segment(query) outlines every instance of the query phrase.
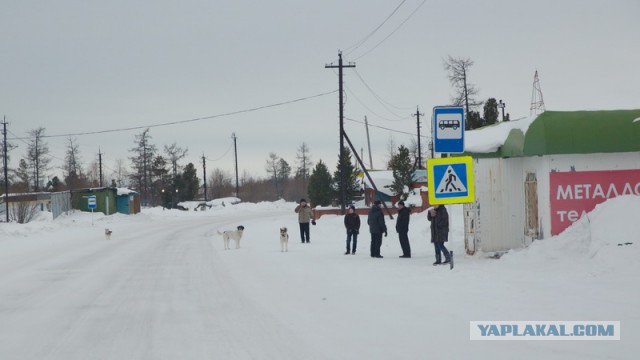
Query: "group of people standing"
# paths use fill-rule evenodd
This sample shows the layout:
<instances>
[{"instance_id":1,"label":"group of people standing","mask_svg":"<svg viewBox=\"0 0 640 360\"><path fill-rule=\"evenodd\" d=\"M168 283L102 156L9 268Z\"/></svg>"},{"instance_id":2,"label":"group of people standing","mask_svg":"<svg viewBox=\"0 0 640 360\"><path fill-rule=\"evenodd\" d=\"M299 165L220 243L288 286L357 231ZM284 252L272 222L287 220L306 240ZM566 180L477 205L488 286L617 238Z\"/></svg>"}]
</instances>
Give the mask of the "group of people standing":
<instances>
[{"instance_id":1,"label":"group of people standing","mask_svg":"<svg viewBox=\"0 0 640 360\"><path fill-rule=\"evenodd\" d=\"M447 264L451 261L451 256L444 243L448 241L449 223L448 213L445 207L440 205L434 205L427 214L427 218L430 223L431 241L434 245L436 261L432 265ZM377 200L368 212L367 222L371 236L370 253L371 258L383 258L380 252L383 234L385 238L388 234L383 212L381 208L382 202ZM397 218L395 227L403 254L399 258L411 258L411 249L408 236L411 209L407 208L402 200L397 203L398 209ZM358 237L361 224L360 218L352 204L344 218L344 225L347 233L345 255L356 254ZM309 223L316 224L313 214L305 199L301 199L299 205L295 208L298 218L302 243L309 243ZM444 261L441 260L444 254Z\"/></svg>"},{"instance_id":2,"label":"group of people standing","mask_svg":"<svg viewBox=\"0 0 640 360\"><path fill-rule=\"evenodd\" d=\"M443 243L448 242L449 222L448 213L444 206L435 205L428 213L427 217L430 222L431 238L431 242L434 244L436 259L433 265L446 264L450 262L450 254ZM388 233L380 201L375 201L368 214L367 222L371 236L370 256L374 258L383 258L380 252L383 234L386 237ZM402 200L397 204L398 208L397 218L395 227L403 254L399 258L411 258L411 250L408 235L411 209L407 208ZM348 213L345 217L344 221L347 233L347 250L345 254L355 254L357 241L357 236L359 232L360 222L359 216L355 212L355 207L351 206ZM442 260L442 255L444 255L444 263ZM354 247L350 247L352 242Z\"/></svg>"}]
</instances>

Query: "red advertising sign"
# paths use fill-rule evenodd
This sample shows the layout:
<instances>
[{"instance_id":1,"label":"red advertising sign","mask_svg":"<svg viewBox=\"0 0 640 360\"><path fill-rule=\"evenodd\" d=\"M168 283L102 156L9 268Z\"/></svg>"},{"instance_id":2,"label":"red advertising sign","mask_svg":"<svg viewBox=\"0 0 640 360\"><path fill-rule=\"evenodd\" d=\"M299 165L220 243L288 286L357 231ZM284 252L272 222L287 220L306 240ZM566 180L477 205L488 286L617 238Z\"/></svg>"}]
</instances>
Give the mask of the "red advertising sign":
<instances>
[{"instance_id":1,"label":"red advertising sign","mask_svg":"<svg viewBox=\"0 0 640 360\"><path fill-rule=\"evenodd\" d=\"M622 195L640 195L640 169L630 170L593 171L573 172L550 172L550 198L551 220L551 235L558 235L584 214L594 209L596 205L608 199Z\"/></svg>"}]
</instances>

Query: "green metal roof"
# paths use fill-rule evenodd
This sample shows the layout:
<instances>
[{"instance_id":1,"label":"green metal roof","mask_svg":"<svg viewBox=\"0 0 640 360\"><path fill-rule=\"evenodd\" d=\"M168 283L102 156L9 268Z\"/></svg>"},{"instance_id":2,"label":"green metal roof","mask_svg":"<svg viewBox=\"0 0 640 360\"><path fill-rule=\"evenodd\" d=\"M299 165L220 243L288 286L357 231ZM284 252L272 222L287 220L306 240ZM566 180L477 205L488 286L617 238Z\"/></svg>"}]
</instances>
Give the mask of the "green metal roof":
<instances>
[{"instance_id":1,"label":"green metal roof","mask_svg":"<svg viewBox=\"0 0 640 360\"><path fill-rule=\"evenodd\" d=\"M575 111L571 112L547 111L536 118L525 133L518 129L512 129L503 145L495 153L466 153L476 158L491 157L514 157L535 156L555 154L579 154L625 152L633 152L640 151L640 120L633 122L640 117L640 110L616 110L612 111Z\"/></svg>"}]
</instances>

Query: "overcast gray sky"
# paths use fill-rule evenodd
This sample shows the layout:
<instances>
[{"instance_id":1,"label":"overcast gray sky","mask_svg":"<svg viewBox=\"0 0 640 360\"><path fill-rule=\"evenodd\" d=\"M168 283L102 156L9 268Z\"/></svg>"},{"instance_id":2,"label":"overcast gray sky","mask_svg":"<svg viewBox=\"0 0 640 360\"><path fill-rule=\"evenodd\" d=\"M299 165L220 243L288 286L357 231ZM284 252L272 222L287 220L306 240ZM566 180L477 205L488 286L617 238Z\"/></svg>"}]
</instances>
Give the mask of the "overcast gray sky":
<instances>
[{"instance_id":1,"label":"overcast gray sky","mask_svg":"<svg viewBox=\"0 0 640 360\"><path fill-rule=\"evenodd\" d=\"M468 79L479 88L479 99L502 98L512 119L529 115L534 72L537 68L547 110L623 109L640 108L640 4L637 0L587 1L432 0L308 1L214 1L195 0L114 1L4 1L0 15L0 115L6 115L11 138L25 136L29 130L44 126L49 136L161 124L234 112L299 99L338 90L337 72L324 66L337 60L338 51L343 49L345 62L355 61L356 69L345 69L346 100L344 116L361 122L367 115L370 127L374 167L380 168L387 160L389 138L407 146L416 131L415 110L418 105L428 121L434 106L450 103L452 92L442 61L449 55L470 58L475 62ZM338 93L281 106L150 129L152 141L159 149L174 142L189 149L189 160L201 169L201 155L208 157L207 169L220 168L233 172L232 132L238 135L239 168L255 176L265 176L264 166L269 152L274 152L294 166L297 149L303 141L308 144L314 163L321 159L334 171L338 152ZM76 137L84 165L96 159L101 147L108 180L116 159L128 157L139 129ZM60 175L67 136L46 138L53 158L51 174ZM365 127L359 122L347 121L344 126L357 148L366 148ZM13 167L26 154L26 144L20 140L10 141L19 147L11 152ZM427 136L428 122L421 131ZM386 23L385 19L402 3ZM365 39L358 48L349 49Z\"/></svg>"}]
</instances>

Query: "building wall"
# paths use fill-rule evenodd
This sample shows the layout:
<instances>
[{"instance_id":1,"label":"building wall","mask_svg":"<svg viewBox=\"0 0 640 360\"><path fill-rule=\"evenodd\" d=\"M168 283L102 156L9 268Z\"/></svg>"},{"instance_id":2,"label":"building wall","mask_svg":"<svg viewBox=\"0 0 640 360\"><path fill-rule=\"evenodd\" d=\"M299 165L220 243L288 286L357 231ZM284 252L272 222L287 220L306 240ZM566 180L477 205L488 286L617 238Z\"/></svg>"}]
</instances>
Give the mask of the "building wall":
<instances>
[{"instance_id":1,"label":"building wall","mask_svg":"<svg viewBox=\"0 0 640 360\"><path fill-rule=\"evenodd\" d=\"M526 235L526 214L525 183L528 173L534 173L537 181L537 198L539 233L538 238L551 238L550 172L594 171L640 169L640 152L624 153L557 155L511 158L486 158L474 159L474 168L476 200L471 211L465 211L465 237L465 241L475 241L475 248L484 252L498 252L527 246L537 238ZM474 229L469 228L473 223Z\"/></svg>"},{"instance_id":2,"label":"building wall","mask_svg":"<svg viewBox=\"0 0 640 360\"><path fill-rule=\"evenodd\" d=\"M571 155L553 155L542 157L545 161L540 168L545 171L544 182L539 177L539 184L544 186L544 192L540 192L539 202L544 226L543 231L544 238L551 238L551 214L549 173L552 171L562 172L581 171L598 171L617 170L640 169L640 152L630 152L626 153L589 154Z\"/></svg>"}]
</instances>

